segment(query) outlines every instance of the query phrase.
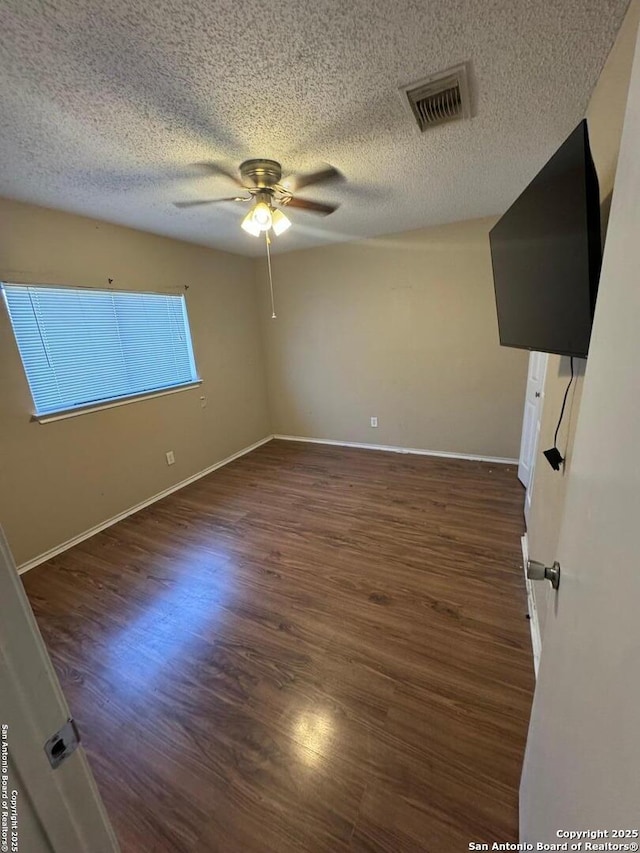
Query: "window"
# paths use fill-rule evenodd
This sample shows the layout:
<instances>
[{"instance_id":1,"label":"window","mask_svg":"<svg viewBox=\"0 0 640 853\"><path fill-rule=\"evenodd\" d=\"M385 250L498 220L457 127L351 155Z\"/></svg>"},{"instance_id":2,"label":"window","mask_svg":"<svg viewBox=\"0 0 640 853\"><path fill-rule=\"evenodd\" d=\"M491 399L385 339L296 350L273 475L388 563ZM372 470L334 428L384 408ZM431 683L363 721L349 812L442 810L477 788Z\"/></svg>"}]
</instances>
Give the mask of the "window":
<instances>
[{"instance_id":1,"label":"window","mask_svg":"<svg viewBox=\"0 0 640 853\"><path fill-rule=\"evenodd\" d=\"M178 387L198 381L194 359L184 296L55 287L4 285L3 289L12 325L38 416L120 400L136 395Z\"/></svg>"}]
</instances>

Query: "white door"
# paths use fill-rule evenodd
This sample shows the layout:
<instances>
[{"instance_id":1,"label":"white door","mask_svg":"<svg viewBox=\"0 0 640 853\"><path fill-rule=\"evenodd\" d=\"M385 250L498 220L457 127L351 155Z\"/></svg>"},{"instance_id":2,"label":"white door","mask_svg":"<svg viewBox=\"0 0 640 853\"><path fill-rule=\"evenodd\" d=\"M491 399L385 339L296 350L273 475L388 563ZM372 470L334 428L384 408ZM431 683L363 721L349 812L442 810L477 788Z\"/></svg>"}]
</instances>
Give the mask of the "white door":
<instances>
[{"instance_id":1,"label":"white door","mask_svg":"<svg viewBox=\"0 0 640 853\"><path fill-rule=\"evenodd\" d=\"M544 652L540 665L521 785L521 841L532 843L559 843L558 832L579 831L608 832L598 843L631 846L570 847L566 849L638 850L639 837L615 838L614 832L635 834L640 828L640 566L638 543L640 513L640 56L637 44L594 325L588 360L557 557L563 573L553 607L548 610Z\"/></svg>"},{"instance_id":2,"label":"white door","mask_svg":"<svg viewBox=\"0 0 640 853\"><path fill-rule=\"evenodd\" d=\"M65 725L69 717L68 709L3 534L0 527L0 776L3 782L0 797L0 850L15 851L22 853L116 853L119 849L81 745L54 770L44 748L45 742Z\"/></svg>"},{"instance_id":3,"label":"white door","mask_svg":"<svg viewBox=\"0 0 640 853\"><path fill-rule=\"evenodd\" d=\"M527 515L531 504L535 463L539 439L542 408L543 393L548 357L546 353L530 352L524 409L522 434L518 470L518 477L527 490L527 496L525 502L525 515Z\"/></svg>"}]
</instances>

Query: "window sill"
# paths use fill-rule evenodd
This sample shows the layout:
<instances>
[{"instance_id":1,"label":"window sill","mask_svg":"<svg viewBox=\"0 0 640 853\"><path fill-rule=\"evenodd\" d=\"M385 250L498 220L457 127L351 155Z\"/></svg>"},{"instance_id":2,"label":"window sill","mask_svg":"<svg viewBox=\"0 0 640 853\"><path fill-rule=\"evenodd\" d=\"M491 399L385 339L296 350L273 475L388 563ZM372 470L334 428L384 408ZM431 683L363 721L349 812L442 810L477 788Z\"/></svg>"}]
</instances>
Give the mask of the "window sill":
<instances>
[{"instance_id":1,"label":"window sill","mask_svg":"<svg viewBox=\"0 0 640 853\"><path fill-rule=\"evenodd\" d=\"M157 397L175 394L198 387L203 383L201 379L185 384L115 399L103 402L39 415L33 414L30 420L43 424L49 423L124 405Z\"/></svg>"}]
</instances>

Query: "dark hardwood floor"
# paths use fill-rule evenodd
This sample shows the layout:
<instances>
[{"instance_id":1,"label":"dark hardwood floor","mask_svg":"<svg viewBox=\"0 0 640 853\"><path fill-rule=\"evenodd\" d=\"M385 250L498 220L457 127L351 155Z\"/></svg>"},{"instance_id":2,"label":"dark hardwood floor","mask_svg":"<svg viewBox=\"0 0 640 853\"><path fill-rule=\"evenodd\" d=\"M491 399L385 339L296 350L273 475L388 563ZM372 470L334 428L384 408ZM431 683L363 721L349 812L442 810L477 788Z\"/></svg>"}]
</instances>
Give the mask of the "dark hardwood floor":
<instances>
[{"instance_id":1,"label":"dark hardwood floor","mask_svg":"<svg viewBox=\"0 0 640 853\"><path fill-rule=\"evenodd\" d=\"M179 851L239 853L368 851L450 853L468 850L469 841L516 841L518 785L533 687L533 673L520 549L523 495L514 467L275 441L121 522L25 575L24 583L85 744L124 853Z\"/></svg>"}]
</instances>

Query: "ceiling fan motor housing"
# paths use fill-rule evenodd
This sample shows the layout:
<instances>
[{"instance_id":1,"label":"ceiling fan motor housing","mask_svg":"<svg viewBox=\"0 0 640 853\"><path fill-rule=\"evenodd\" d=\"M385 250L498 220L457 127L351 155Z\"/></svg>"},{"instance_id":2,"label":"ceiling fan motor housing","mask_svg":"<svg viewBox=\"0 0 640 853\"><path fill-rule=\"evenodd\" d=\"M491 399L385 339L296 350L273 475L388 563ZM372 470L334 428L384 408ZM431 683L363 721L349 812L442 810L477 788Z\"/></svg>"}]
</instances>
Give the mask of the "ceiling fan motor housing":
<instances>
[{"instance_id":1,"label":"ceiling fan motor housing","mask_svg":"<svg viewBox=\"0 0 640 853\"><path fill-rule=\"evenodd\" d=\"M271 188L280 182L282 175L282 170L279 162L268 159L253 159L243 162L240 166L240 172L244 183L250 183L259 188Z\"/></svg>"}]
</instances>

